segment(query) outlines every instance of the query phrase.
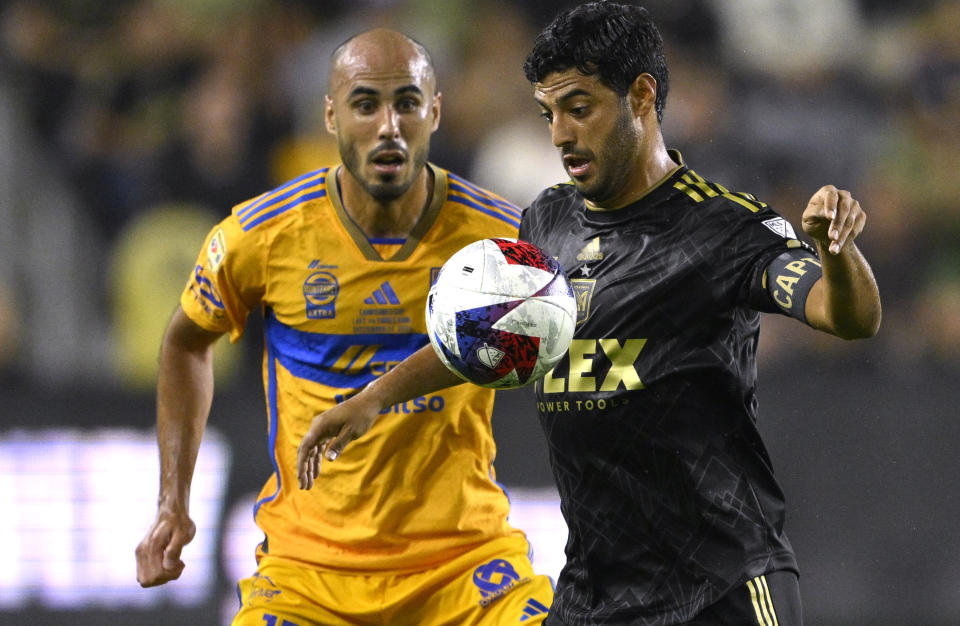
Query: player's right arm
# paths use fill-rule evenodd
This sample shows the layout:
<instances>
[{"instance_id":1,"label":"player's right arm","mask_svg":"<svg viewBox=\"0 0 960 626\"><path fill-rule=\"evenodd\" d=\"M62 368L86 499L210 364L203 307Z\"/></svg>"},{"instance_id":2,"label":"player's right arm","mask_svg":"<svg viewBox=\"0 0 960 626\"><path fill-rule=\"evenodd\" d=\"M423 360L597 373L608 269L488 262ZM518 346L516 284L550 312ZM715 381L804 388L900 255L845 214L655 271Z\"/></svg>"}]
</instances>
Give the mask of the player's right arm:
<instances>
[{"instance_id":1,"label":"player's right arm","mask_svg":"<svg viewBox=\"0 0 960 626\"><path fill-rule=\"evenodd\" d=\"M195 465L213 397L213 345L222 334L208 331L195 324L178 305L168 325L162 342L157 392L157 424L161 477L156 519L136 549L137 581L144 587L159 585L179 577L184 568L180 555L183 547L193 539L196 528L189 515L189 494Z\"/></svg>"},{"instance_id":2,"label":"player's right arm","mask_svg":"<svg viewBox=\"0 0 960 626\"><path fill-rule=\"evenodd\" d=\"M381 411L396 404L414 399L465 382L444 365L431 345L427 344L367 386L360 392L325 412L314 417L298 448L298 476L300 489L310 489L319 475L322 457L333 462L342 452L346 445L366 433L380 416Z\"/></svg>"}]
</instances>

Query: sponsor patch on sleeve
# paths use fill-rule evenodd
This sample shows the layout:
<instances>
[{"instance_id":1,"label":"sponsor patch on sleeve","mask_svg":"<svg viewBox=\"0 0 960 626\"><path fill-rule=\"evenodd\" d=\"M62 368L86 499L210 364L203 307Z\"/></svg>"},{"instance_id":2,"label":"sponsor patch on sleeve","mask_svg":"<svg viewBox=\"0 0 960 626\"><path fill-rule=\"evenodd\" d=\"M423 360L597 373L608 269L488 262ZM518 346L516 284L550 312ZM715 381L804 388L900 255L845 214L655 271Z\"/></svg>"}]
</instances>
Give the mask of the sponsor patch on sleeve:
<instances>
[{"instance_id":1,"label":"sponsor patch on sleeve","mask_svg":"<svg viewBox=\"0 0 960 626\"><path fill-rule=\"evenodd\" d=\"M225 258L226 250L224 237L222 229L218 229L213 235L210 240L207 251L207 255L208 267L210 271L215 273L219 268Z\"/></svg>"}]
</instances>

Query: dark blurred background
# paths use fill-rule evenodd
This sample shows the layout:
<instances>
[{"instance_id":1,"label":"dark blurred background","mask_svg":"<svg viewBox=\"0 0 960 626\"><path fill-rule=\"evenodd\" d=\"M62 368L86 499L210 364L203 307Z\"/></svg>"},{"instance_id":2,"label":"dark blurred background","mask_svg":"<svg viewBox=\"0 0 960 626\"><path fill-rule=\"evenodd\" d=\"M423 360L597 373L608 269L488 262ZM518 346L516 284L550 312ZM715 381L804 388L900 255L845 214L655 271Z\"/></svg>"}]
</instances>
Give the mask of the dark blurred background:
<instances>
[{"instance_id":1,"label":"dark blurred background","mask_svg":"<svg viewBox=\"0 0 960 626\"><path fill-rule=\"evenodd\" d=\"M133 550L154 514L157 483L153 387L160 336L207 231L232 205L338 158L321 120L328 56L337 43L378 24L403 30L427 45L435 59L445 100L430 159L525 206L542 187L565 178L520 66L536 34L566 2L471 0L8 0L0 5L0 522L5 558L0 573L0 624L220 624L230 619L233 583L253 569L251 499L269 473L257 319L239 344L217 346L217 395L195 481L192 512L202 528L186 553L185 580L146 592L136 586ZM884 320L878 337L854 344L832 339L778 316L765 317L760 346L761 424L790 504L788 531L798 551L808 625L944 625L960 623L960 496L957 445L960 433L960 2L945 0L655 0L646 3L664 33L672 79L664 123L665 138L699 174L767 201L796 224L808 197L826 182L851 190L870 216L859 244L873 265L883 296ZM530 391L501 392L494 422L499 449L497 478L533 507L521 523L556 552L564 539ZM560 554L548 554L545 566L553 572Z\"/></svg>"}]
</instances>

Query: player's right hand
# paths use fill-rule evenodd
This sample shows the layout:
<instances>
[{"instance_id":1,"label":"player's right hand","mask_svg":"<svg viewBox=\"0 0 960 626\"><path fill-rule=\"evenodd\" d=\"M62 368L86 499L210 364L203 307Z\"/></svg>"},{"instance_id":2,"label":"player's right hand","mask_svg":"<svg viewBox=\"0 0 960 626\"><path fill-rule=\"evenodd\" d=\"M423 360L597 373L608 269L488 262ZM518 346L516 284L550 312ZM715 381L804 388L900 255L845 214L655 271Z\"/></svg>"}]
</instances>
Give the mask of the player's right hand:
<instances>
[{"instance_id":1,"label":"player's right hand","mask_svg":"<svg viewBox=\"0 0 960 626\"><path fill-rule=\"evenodd\" d=\"M300 489L310 489L319 475L322 457L332 462L340 455L346 445L366 433L379 416L380 404L368 398L369 394L361 393L314 417L298 448L298 477Z\"/></svg>"},{"instance_id":2,"label":"player's right hand","mask_svg":"<svg viewBox=\"0 0 960 626\"><path fill-rule=\"evenodd\" d=\"M142 587L150 587L163 584L180 576L185 566L180 557L182 548L194 538L196 531L196 526L186 513L178 514L167 511L159 511L155 521L135 550L137 565L137 580Z\"/></svg>"}]
</instances>

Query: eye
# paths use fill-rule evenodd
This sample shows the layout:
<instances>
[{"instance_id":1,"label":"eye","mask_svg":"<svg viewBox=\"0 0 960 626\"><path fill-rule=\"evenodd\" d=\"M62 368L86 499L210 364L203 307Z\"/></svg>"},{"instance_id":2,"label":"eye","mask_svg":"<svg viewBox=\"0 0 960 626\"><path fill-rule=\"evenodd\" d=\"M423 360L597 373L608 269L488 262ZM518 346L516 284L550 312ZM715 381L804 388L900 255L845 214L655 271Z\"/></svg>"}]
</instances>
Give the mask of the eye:
<instances>
[{"instance_id":1,"label":"eye","mask_svg":"<svg viewBox=\"0 0 960 626\"><path fill-rule=\"evenodd\" d=\"M576 117L582 117L587 114L589 108L585 105L578 105L570 108L570 114Z\"/></svg>"},{"instance_id":2,"label":"eye","mask_svg":"<svg viewBox=\"0 0 960 626\"><path fill-rule=\"evenodd\" d=\"M545 111L541 111L540 116L547 121L548 124L553 122L553 116L551 112L549 111L543 110Z\"/></svg>"},{"instance_id":3,"label":"eye","mask_svg":"<svg viewBox=\"0 0 960 626\"><path fill-rule=\"evenodd\" d=\"M375 102L371 100L361 100L354 103L354 107L359 113L364 114L370 114L376 111L377 107Z\"/></svg>"},{"instance_id":4,"label":"eye","mask_svg":"<svg viewBox=\"0 0 960 626\"><path fill-rule=\"evenodd\" d=\"M415 112L419 107L419 103L417 100L410 98L406 98L401 100L397 104L397 110L404 113Z\"/></svg>"}]
</instances>

